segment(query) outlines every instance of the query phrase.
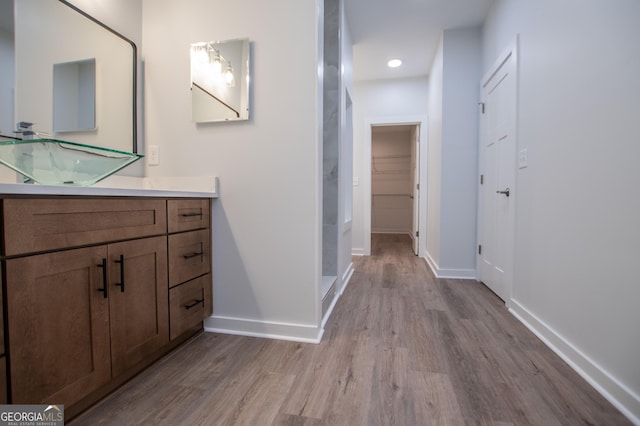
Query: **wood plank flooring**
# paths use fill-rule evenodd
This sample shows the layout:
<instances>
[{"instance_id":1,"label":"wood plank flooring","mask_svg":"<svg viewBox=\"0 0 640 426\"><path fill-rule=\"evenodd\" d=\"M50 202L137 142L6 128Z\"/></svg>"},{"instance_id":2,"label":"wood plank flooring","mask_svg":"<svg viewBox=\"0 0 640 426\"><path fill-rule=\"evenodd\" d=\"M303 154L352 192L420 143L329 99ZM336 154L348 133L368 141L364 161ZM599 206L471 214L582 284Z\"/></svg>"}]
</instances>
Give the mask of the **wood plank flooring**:
<instances>
[{"instance_id":1,"label":"wood plank flooring","mask_svg":"<svg viewBox=\"0 0 640 426\"><path fill-rule=\"evenodd\" d=\"M620 413L513 317L507 311L502 301L476 281L435 279L424 261L411 254L409 237L397 235L373 235L373 256L354 259L355 274L327 324L324 337L319 345L207 333L201 335L131 381L70 424L77 425L384 425L621 425L630 424Z\"/></svg>"}]
</instances>

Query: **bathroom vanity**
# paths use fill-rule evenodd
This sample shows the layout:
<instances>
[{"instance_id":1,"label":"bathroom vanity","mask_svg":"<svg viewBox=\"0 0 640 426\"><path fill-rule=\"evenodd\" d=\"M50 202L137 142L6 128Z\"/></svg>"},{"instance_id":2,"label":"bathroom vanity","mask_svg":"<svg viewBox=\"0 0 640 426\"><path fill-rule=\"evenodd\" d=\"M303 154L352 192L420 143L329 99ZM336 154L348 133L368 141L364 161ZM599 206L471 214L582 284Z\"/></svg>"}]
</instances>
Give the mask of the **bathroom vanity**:
<instances>
[{"instance_id":1,"label":"bathroom vanity","mask_svg":"<svg viewBox=\"0 0 640 426\"><path fill-rule=\"evenodd\" d=\"M0 340L0 403L29 404L65 404L65 418L71 418L203 329L203 319L212 314L211 235L211 204L217 193L146 189L77 188L18 184L0 184L2 243L0 256L2 276Z\"/></svg>"}]
</instances>

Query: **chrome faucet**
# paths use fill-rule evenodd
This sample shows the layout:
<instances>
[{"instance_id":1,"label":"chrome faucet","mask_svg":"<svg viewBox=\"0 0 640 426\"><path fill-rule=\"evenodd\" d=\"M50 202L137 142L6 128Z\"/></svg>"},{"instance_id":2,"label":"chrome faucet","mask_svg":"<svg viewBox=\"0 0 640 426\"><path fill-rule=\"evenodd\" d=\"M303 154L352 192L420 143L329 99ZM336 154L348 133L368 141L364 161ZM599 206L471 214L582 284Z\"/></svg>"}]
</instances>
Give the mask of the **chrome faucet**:
<instances>
[{"instance_id":1,"label":"chrome faucet","mask_svg":"<svg viewBox=\"0 0 640 426\"><path fill-rule=\"evenodd\" d=\"M17 127L15 132L14 133L18 134L22 134L24 140L28 140L33 139L37 134L38 133L31 129L34 123L22 121L17 123L16 127Z\"/></svg>"}]
</instances>

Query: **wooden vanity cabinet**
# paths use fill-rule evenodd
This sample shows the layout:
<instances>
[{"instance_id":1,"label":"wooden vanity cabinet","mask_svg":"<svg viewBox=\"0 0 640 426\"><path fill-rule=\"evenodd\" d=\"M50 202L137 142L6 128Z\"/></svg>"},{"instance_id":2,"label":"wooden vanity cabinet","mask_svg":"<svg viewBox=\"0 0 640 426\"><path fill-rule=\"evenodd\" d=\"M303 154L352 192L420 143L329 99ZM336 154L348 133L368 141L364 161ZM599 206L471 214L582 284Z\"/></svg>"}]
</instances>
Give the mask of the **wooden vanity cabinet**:
<instances>
[{"instance_id":1,"label":"wooden vanity cabinet","mask_svg":"<svg viewBox=\"0 0 640 426\"><path fill-rule=\"evenodd\" d=\"M211 297L209 199L197 200L73 198L37 199L6 198L2 200L3 249L2 258L6 322L1 330L7 333L8 359L0 354L0 387L4 385L6 400L11 403L64 403L66 413L78 413L111 389L160 357L196 331L202 329L202 320L211 313ZM183 230L168 235L167 220L174 221L167 213L167 206L174 205L187 216L177 216L200 227L202 256L185 253L194 269L184 276L198 277L182 287L179 310L175 310L176 296L170 293L169 237L182 238ZM205 207L201 216L192 215L192 206ZM3 367L8 372L10 387L2 379ZM205 267L196 265L196 257L206 258ZM8 242L8 238L23 238L20 242ZM199 305L185 309L199 299Z\"/></svg>"}]
</instances>

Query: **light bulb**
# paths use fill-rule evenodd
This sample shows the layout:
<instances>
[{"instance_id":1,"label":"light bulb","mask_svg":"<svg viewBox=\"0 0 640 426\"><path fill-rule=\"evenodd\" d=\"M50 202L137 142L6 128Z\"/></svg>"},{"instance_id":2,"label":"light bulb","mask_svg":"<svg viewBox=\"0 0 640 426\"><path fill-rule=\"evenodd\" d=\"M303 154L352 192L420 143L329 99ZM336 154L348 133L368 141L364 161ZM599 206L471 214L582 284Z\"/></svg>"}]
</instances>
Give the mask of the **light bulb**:
<instances>
[{"instance_id":1,"label":"light bulb","mask_svg":"<svg viewBox=\"0 0 640 426\"><path fill-rule=\"evenodd\" d=\"M234 77L232 67L230 63L229 64L229 65L225 71L224 76L225 81L227 85L232 86L233 86L234 82Z\"/></svg>"},{"instance_id":2,"label":"light bulb","mask_svg":"<svg viewBox=\"0 0 640 426\"><path fill-rule=\"evenodd\" d=\"M201 45L194 45L193 50L193 55L198 62L203 63L204 63L208 62L208 59L206 47Z\"/></svg>"},{"instance_id":3,"label":"light bulb","mask_svg":"<svg viewBox=\"0 0 640 426\"><path fill-rule=\"evenodd\" d=\"M220 73L222 69L222 66L220 54L216 51L216 53L215 55L212 63L214 72L216 73Z\"/></svg>"}]
</instances>

